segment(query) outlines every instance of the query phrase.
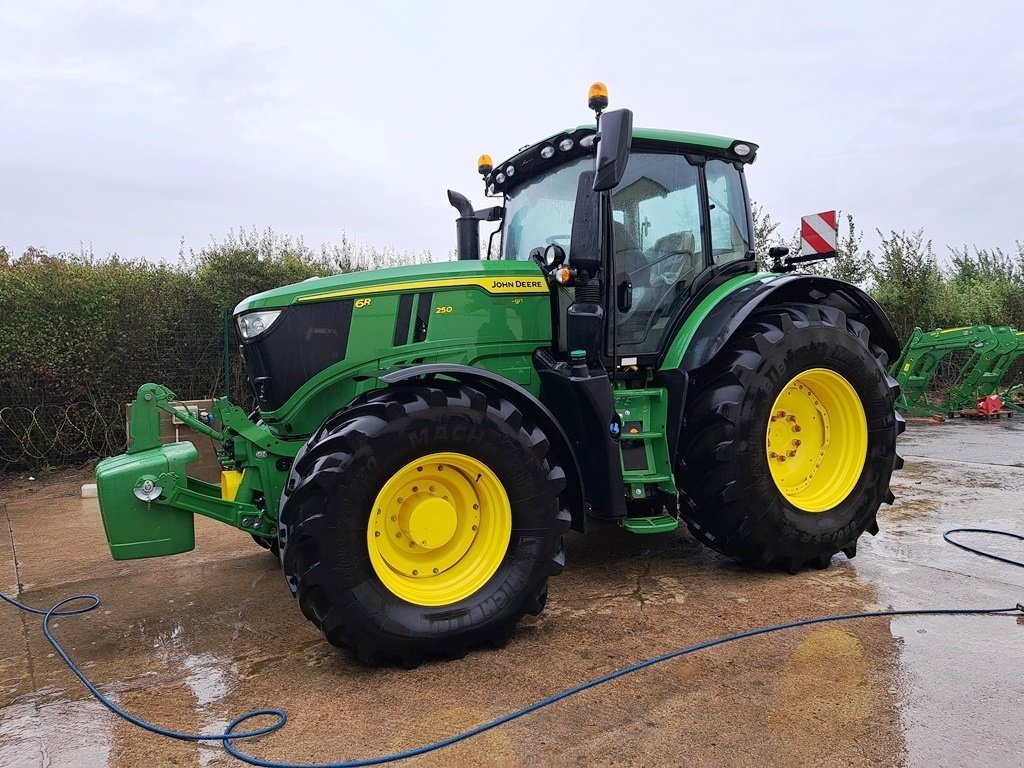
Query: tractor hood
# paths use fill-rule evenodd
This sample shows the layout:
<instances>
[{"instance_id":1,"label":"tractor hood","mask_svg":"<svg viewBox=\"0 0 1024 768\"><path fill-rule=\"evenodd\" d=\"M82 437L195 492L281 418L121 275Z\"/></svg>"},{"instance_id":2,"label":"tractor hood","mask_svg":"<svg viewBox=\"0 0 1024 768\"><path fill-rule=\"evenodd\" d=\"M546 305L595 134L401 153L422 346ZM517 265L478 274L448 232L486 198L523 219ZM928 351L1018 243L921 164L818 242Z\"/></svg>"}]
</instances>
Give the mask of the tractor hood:
<instances>
[{"instance_id":1,"label":"tractor hood","mask_svg":"<svg viewBox=\"0 0 1024 768\"><path fill-rule=\"evenodd\" d=\"M292 305L346 298L372 297L380 294L462 287L476 287L490 294L548 293L547 284L539 267L534 262L493 260L487 261L464 260L355 272L321 278L315 278L253 295L239 303L234 310L235 316L258 310L281 309Z\"/></svg>"},{"instance_id":2,"label":"tractor hood","mask_svg":"<svg viewBox=\"0 0 1024 768\"><path fill-rule=\"evenodd\" d=\"M358 394L360 384L385 369L423 363L451 363L489 369L526 387L538 384L530 357L537 348L551 345L551 303L548 282L534 261L476 261L468 260L359 272L309 280L252 296L239 304L234 313L249 379L263 418L273 427L279 423L286 434L309 434L329 413Z\"/></svg>"}]
</instances>

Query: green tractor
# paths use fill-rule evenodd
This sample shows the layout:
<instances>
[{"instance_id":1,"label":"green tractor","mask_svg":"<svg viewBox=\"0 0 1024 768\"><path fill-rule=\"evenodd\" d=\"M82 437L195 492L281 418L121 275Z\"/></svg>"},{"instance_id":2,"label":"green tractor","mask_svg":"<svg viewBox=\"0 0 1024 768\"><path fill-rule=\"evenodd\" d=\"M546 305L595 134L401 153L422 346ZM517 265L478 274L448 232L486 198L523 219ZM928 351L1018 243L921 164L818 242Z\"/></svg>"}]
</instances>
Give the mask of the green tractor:
<instances>
[{"instance_id":1,"label":"green tractor","mask_svg":"<svg viewBox=\"0 0 1024 768\"><path fill-rule=\"evenodd\" d=\"M672 531L684 522L696 539L740 562L794 572L807 566L824 568L838 551L852 558L862 532L876 533L879 504L892 502L890 474L902 464L894 448L903 424L893 406L899 388L885 370L901 351L893 329L876 303L854 285L798 273L782 248L770 274L756 269L744 168L756 157L756 145L722 137L633 127L630 110L605 111L608 93L596 84L589 97L598 122L552 135L497 165L480 158L486 193L501 204L476 211L464 196L449 192L457 217L458 261L338 275L279 288L244 299L233 314L258 411L249 414L226 398L214 400L208 419L175 406L175 394L156 384L143 385L132 407L130 448L97 466L100 507L114 559L170 555L194 548L194 514L215 518L252 535L279 556L287 583L303 612L333 644L350 648L363 662L416 664L429 657L458 658L474 646L506 643L522 616L543 610L549 578L564 568L563 534L609 523L636 534ZM186 474L198 452L190 442L160 442L159 411L168 412L214 440L223 470L219 487ZM481 260L479 222L500 222L500 257Z\"/></svg>"}]
</instances>

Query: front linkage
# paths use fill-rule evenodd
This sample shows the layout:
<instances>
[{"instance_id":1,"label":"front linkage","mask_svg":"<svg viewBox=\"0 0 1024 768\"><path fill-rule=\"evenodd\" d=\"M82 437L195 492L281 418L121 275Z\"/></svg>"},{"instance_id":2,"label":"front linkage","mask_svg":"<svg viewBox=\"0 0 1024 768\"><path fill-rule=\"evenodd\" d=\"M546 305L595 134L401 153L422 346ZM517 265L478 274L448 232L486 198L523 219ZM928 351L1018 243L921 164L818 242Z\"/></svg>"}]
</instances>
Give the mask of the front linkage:
<instances>
[{"instance_id":1,"label":"front linkage","mask_svg":"<svg viewBox=\"0 0 1024 768\"><path fill-rule=\"evenodd\" d=\"M125 454L102 461L97 468L97 482L106 533L115 559L127 559L174 554L194 549L194 513L223 522L271 543L277 536L277 500L280 496L290 465L302 442L280 440L264 426L252 422L241 408L224 397L212 400L210 424L176 404L176 395L165 386L149 383L140 387L132 407L130 435L131 443ZM219 487L187 475L186 465L198 459L198 451L191 442L165 443L160 438L160 411L164 411L215 442L222 473ZM266 499L274 500L268 511Z\"/></svg>"}]
</instances>

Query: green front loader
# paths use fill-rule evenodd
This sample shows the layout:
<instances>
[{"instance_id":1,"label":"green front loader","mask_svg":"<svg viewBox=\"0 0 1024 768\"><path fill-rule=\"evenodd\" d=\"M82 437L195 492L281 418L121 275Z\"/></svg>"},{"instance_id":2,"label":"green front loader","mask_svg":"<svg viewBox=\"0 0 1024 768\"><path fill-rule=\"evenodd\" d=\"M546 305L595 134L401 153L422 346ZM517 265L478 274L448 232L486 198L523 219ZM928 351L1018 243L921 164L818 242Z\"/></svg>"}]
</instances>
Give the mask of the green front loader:
<instances>
[{"instance_id":1,"label":"green front loader","mask_svg":"<svg viewBox=\"0 0 1024 768\"><path fill-rule=\"evenodd\" d=\"M492 207L475 210L464 196L448 192L457 216L458 261L340 275L287 286L244 299L233 314L258 412L247 414L224 399L214 401L208 420L175 409L175 395L157 384L143 385L133 406L129 452L99 463L97 477L104 525L115 559L176 554L194 547L193 514L216 518L252 535L279 555L286 580L304 614L336 645L349 647L364 661L416 664L426 657L459 657L475 645L505 643L524 614L543 610L548 579L564 567L563 534L608 524L636 534L666 532L685 524L697 539L740 562L790 571L825 566L839 551L852 558L864 530L875 534L878 506L891 500L889 476L901 464L894 445L903 423L892 408L899 388L885 370L901 349L889 322L871 299L852 284L794 272L781 252L774 273L757 272L744 170L757 154L755 144L716 136L633 128L629 110L604 111L608 97L596 88L589 99L598 123L556 133L497 165L484 155L479 166ZM223 471L219 488L187 475L196 452L190 443L160 443L158 411L169 411L215 441ZM479 222L500 222L500 257L480 260Z\"/></svg>"}]
</instances>

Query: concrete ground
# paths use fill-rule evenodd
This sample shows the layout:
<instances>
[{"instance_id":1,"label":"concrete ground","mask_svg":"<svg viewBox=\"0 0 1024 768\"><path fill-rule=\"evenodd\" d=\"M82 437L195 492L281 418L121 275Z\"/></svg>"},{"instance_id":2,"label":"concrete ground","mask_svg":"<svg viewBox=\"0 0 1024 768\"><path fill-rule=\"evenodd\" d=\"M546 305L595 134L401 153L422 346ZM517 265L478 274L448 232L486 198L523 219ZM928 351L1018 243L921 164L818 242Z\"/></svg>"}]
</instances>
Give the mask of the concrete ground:
<instances>
[{"instance_id":1,"label":"concrete ground","mask_svg":"<svg viewBox=\"0 0 1024 768\"><path fill-rule=\"evenodd\" d=\"M94 613L55 621L56 632L91 678L115 700L140 717L174 728L215 730L251 707L282 707L290 714L286 728L247 747L260 757L293 762L328 762L380 755L442 738L634 661L721 635L790 619L881 608L1011 606L1024 599L1024 571L976 557L942 543L941 530L964 525L1023 531L1024 420L912 426L900 442L908 464L893 485L900 501L880 513L881 534L863 539L855 561L838 555L827 570L790 575L744 570L678 534L642 538L612 529L569 537L567 570L551 583L548 608L541 616L524 620L506 649L477 651L460 661L428 664L414 670L366 669L326 643L297 610L273 558L239 532L199 519L196 551L178 557L116 563L108 555L95 501L76 497L85 473L60 474L44 482L10 479L0 489L0 589L44 608L67 594L94 592L104 601ZM1024 626L1011 616L894 618L821 625L745 640L660 665L590 691L441 752L407 761L415 765L1012 766L1024 764ZM118 720L93 700L53 653L40 632L40 620L0 604L0 766L237 766L218 746L197 746L156 737ZM1024 559L1024 545L998 539L990 545L1007 556Z\"/></svg>"}]
</instances>

